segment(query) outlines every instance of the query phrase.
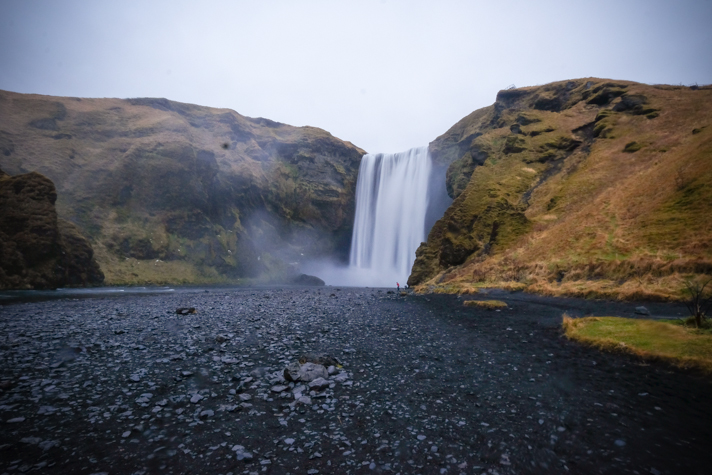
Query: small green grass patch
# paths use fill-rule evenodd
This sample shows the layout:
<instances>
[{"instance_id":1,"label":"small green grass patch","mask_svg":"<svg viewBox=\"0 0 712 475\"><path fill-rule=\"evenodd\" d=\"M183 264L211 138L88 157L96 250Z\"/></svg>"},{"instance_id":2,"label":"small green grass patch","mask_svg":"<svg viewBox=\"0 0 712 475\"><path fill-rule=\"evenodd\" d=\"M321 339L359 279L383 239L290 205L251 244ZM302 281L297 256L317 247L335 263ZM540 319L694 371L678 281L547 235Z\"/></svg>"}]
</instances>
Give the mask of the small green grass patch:
<instances>
[{"instance_id":1,"label":"small green grass patch","mask_svg":"<svg viewBox=\"0 0 712 475\"><path fill-rule=\"evenodd\" d=\"M712 335L707 331L686 327L682 321L672 322L614 317L591 317L573 319L564 314L563 327L568 338L582 342L604 350L620 350L637 355L642 358L664 360L682 368L696 368L712 374Z\"/></svg>"}]
</instances>

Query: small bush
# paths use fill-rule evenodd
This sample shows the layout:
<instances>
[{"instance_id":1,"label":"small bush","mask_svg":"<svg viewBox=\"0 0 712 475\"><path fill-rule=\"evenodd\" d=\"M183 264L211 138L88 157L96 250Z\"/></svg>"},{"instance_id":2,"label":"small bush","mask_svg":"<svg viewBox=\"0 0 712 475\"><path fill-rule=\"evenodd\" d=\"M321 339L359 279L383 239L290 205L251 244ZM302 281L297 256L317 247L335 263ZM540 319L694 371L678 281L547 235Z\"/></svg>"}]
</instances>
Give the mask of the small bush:
<instances>
[{"instance_id":1,"label":"small bush","mask_svg":"<svg viewBox=\"0 0 712 475\"><path fill-rule=\"evenodd\" d=\"M691 280L689 279L684 282L685 290L689 297L686 305L697 328L703 328L703 325L706 321L705 315L712 301L712 286L708 287L712 282L712 279L709 279L704 282L697 280Z\"/></svg>"},{"instance_id":2,"label":"small bush","mask_svg":"<svg viewBox=\"0 0 712 475\"><path fill-rule=\"evenodd\" d=\"M695 316L690 316L685 319L680 321L681 324L686 327L697 328L705 330L709 330L712 329L712 323L710 319L706 318L702 320L698 328Z\"/></svg>"}]
</instances>

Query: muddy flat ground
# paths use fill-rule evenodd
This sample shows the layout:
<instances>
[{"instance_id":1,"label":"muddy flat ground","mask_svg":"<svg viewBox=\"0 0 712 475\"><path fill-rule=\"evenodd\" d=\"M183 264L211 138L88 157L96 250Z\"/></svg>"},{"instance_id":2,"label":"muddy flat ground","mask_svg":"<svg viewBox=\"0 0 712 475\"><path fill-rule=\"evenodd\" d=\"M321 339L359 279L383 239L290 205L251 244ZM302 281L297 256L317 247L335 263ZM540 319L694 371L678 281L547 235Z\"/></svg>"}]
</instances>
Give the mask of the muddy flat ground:
<instances>
[{"instance_id":1,"label":"muddy flat ground","mask_svg":"<svg viewBox=\"0 0 712 475\"><path fill-rule=\"evenodd\" d=\"M605 354L566 340L560 332L561 314L632 316L637 304L548 298L502 292L466 297L474 299L497 298L510 304L507 310L491 311L463 306L461 297L442 295L399 297L377 288L296 288L204 289L185 292L13 303L0 306L0 474L31 473L82 474L398 474L707 474L712 466L712 387L711 378L618 354ZM298 360L336 362L325 387L314 389L281 380L285 366ZM653 317L685 316L684 306L647 303ZM177 307L195 307L197 314L176 315Z\"/></svg>"}]
</instances>

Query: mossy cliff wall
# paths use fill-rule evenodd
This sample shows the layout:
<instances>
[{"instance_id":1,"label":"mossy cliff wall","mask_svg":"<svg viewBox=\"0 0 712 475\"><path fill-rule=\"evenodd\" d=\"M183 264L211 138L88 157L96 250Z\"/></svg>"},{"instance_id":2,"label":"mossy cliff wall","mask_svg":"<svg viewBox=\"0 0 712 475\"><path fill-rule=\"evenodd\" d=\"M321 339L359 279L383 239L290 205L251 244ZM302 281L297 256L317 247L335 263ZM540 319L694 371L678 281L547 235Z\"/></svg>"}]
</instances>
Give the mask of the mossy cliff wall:
<instances>
[{"instance_id":1,"label":"mossy cliff wall","mask_svg":"<svg viewBox=\"0 0 712 475\"><path fill-rule=\"evenodd\" d=\"M264 119L247 118L233 111L180 103L162 99L85 99L27 95L0 91L0 167L13 174L37 171L54 180L59 191L58 214L79 226L91 241L109 284L226 282L247 277L274 279L294 271L302 260L316 256L346 259L354 213L354 191L362 150L314 127L293 127Z\"/></svg>"},{"instance_id":2,"label":"mossy cliff wall","mask_svg":"<svg viewBox=\"0 0 712 475\"><path fill-rule=\"evenodd\" d=\"M429 145L434 161L447 166L447 190L454 201L420 247L408 283L412 285L461 287L499 285L553 294L618 297L676 298L682 280L712 271L712 177L712 91L711 87L651 86L631 82L588 78L532 87L500 91L494 104L470 114Z\"/></svg>"}]
</instances>

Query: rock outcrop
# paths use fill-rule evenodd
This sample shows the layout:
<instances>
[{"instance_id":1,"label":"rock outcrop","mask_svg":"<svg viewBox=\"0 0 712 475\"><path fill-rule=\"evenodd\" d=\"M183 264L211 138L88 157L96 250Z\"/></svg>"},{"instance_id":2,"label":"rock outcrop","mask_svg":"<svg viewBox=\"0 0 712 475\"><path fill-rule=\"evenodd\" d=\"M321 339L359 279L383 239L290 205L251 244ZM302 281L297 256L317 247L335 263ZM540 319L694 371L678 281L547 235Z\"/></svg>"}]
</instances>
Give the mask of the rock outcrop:
<instances>
[{"instance_id":1,"label":"rock outcrop","mask_svg":"<svg viewBox=\"0 0 712 475\"><path fill-rule=\"evenodd\" d=\"M18 94L0 91L0 167L13 174L38 171L54 181L59 191L58 214L78 224L90 239L109 284L221 282L251 277L287 281L298 273L299 262L314 256L347 259L353 222L355 186L362 150L315 127L294 127L260 118L247 118L233 111L180 103L162 99L85 99Z\"/></svg>"},{"instance_id":2,"label":"rock outcrop","mask_svg":"<svg viewBox=\"0 0 712 475\"><path fill-rule=\"evenodd\" d=\"M0 289L51 289L60 287L96 285L102 283L104 277L93 257L93 251L89 243L72 223L58 218L55 206L57 192L51 180L36 172L11 177L0 169Z\"/></svg>"},{"instance_id":3,"label":"rock outcrop","mask_svg":"<svg viewBox=\"0 0 712 475\"><path fill-rule=\"evenodd\" d=\"M712 272L712 221L705 217L712 215L712 119L712 87L650 86L632 82L587 78L532 87L500 91L494 104L470 114L429 145L434 161L447 167L447 190L454 201L419 248L408 285L438 286L460 292L471 286L496 285L552 294L630 298L675 298L682 279Z\"/></svg>"}]
</instances>

